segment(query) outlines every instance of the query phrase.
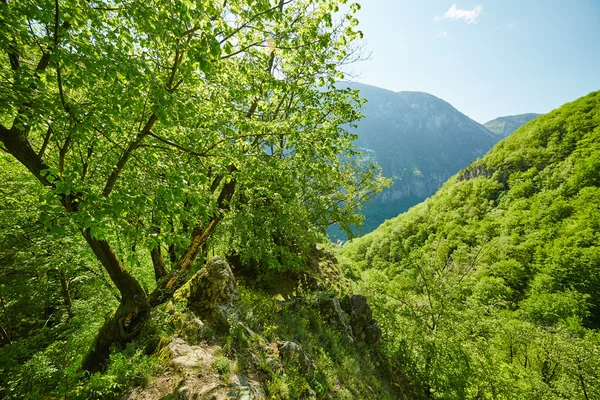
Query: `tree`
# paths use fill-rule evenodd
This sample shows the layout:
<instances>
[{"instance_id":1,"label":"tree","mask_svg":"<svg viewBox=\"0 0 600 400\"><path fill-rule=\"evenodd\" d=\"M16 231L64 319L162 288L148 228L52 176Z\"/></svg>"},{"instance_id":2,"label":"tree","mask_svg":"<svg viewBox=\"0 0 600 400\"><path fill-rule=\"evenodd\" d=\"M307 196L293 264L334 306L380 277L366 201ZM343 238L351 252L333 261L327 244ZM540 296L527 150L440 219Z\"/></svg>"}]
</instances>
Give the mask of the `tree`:
<instances>
[{"instance_id":1,"label":"tree","mask_svg":"<svg viewBox=\"0 0 600 400\"><path fill-rule=\"evenodd\" d=\"M72 0L0 1L0 44L3 57L0 63L0 148L15 157L45 188L45 223L49 228L65 227L80 232L120 293L120 306L105 322L83 364L87 370L99 370L112 344L122 344L134 338L148 319L153 306L165 301L181 286L200 251L224 217L242 223L234 216L256 209L255 205L281 204L317 233L303 240L314 241L332 221L346 225L358 222L357 207L384 183L374 166L358 163L351 143L354 138L342 128L359 118L357 93L336 88L333 83L344 76L339 68L355 56L352 44L362 34L356 30L355 5L338 21L340 0L296 0L170 1ZM138 247L151 251L157 283L154 292L149 295L128 267L135 263ZM168 246L173 265L170 270L164 261L161 246ZM271 240L278 231L266 229Z\"/></svg>"}]
</instances>

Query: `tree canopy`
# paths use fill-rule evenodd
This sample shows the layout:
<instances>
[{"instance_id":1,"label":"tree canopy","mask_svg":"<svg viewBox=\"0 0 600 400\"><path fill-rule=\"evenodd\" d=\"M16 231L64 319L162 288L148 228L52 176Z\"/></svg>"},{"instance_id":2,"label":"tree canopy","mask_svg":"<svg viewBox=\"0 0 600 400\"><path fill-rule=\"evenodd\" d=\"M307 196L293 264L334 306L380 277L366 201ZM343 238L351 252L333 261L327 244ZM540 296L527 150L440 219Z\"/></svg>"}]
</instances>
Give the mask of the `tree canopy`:
<instances>
[{"instance_id":1,"label":"tree canopy","mask_svg":"<svg viewBox=\"0 0 600 400\"><path fill-rule=\"evenodd\" d=\"M453 177L431 198L394 219L387 221L374 232L354 241L341 250L347 272L364 292L370 294L379 320L385 327L387 352L410 378L419 395L425 398L461 399L466 398L578 398L591 399L600 396L598 383L600 342L598 333L600 310L597 294L599 290L600 229L600 92L594 92L532 121L499 143L487 154Z\"/></svg>"},{"instance_id":2,"label":"tree canopy","mask_svg":"<svg viewBox=\"0 0 600 400\"><path fill-rule=\"evenodd\" d=\"M343 78L342 66L356 58L356 40L361 37L354 15L359 6L353 4L342 14L339 0L222 1L5 1L0 2L0 91L0 149L9 154L3 180L22 174L10 162L16 159L43 187L35 204L47 235L70 238L80 233L118 291L119 307L105 322L83 367L96 371L107 357L110 345L128 342L140 331L154 306L166 300L184 281L194 262L210 240L219 240L246 258L280 269L283 260L301 257L303 251L322 237L328 225L337 222L346 227L360 222L358 207L385 183L375 166L361 161L344 126L358 119L361 101L356 92L335 88L335 80ZM156 289L148 293L147 271L154 271Z\"/></svg>"}]
</instances>

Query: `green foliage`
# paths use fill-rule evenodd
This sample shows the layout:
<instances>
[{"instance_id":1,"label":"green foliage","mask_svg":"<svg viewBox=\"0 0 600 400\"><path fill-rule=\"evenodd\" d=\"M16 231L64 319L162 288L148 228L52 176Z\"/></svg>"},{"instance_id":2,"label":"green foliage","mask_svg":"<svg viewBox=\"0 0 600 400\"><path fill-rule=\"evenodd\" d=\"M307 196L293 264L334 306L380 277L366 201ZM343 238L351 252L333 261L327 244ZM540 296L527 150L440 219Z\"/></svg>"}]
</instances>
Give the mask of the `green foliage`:
<instances>
[{"instance_id":1,"label":"green foliage","mask_svg":"<svg viewBox=\"0 0 600 400\"><path fill-rule=\"evenodd\" d=\"M231 372L232 368L231 362L227 358L217 356L214 360L212 366L215 371L223 375L227 375Z\"/></svg>"},{"instance_id":2,"label":"green foliage","mask_svg":"<svg viewBox=\"0 0 600 400\"><path fill-rule=\"evenodd\" d=\"M287 241L295 240L300 247L317 240L332 221L347 224L361 222L356 210L364 197L380 188L383 182L374 166L357 164L352 135L341 127L360 118L358 92L334 87L335 81L344 76L338 65L352 57L353 42L360 36L352 10L338 22L332 11L339 8L337 0L295 0L278 7L267 1L236 0L218 4L212 1L188 2L101 2L82 6L75 1L3 3L1 50L20 60L16 71L5 56L0 66L7 95L2 97L0 121L8 126L13 120L19 127L18 110L27 105L27 143L41 151L39 159L49 166L40 173L54 188L43 196L47 223L58 231L70 223L77 228L90 228L93 237L128 247L152 248L157 242L181 247L188 244L191 228L206 223L226 206L218 201L221 185L236 180L236 195L228 205L233 244L250 258L266 257L266 246L288 248L273 242L272 237L289 230ZM77 193L78 213L66 213L52 197ZM53 57L48 67L36 72L34 66L43 55L39 48L47 46ZM129 267L138 263L138 253L119 254ZM14 134L6 128L4 141ZM269 218L272 209L280 213ZM250 238L253 247L243 245Z\"/></svg>"},{"instance_id":3,"label":"green foliage","mask_svg":"<svg viewBox=\"0 0 600 400\"><path fill-rule=\"evenodd\" d=\"M600 364L584 354L598 354L600 347L597 330L600 326L600 310L597 294L600 289L600 213L599 161L600 125L600 92L595 92L533 121L501 142L485 156L449 180L436 195L402 215L385 223L377 230L344 246L340 251L343 268L360 290L369 295L377 317L384 330L386 352L408 376L422 396L444 399L481 398L594 398L599 396L596 376L600 373Z\"/></svg>"},{"instance_id":4,"label":"green foliage","mask_svg":"<svg viewBox=\"0 0 600 400\"><path fill-rule=\"evenodd\" d=\"M229 349L230 353L238 356L238 366L248 350L259 357L261 370L267 375L266 386L270 398L285 399L295 399L304 398L311 393L318 398L346 399L374 397L384 399L397 398L397 394L389 383L391 379L379 363L378 357L363 343L350 343L345 335L320 316L314 303L318 299L312 296L302 300L298 299L282 302L262 293L241 287L240 321L232 329L231 334L233 341ZM314 369L306 370L295 360L285 360L282 366L271 349L284 340L298 343L314 364ZM283 365L286 374L280 373Z\"/></svg>"},{"instance_id":5,"label":"green foliage","mask_svg":"<svg viewBox=\"0 0 600 400\"><path fill-rule=\"evenodd\" d=\"M197 253L205 255L211 245L261 265L260 271L302 269L307 250L324 236L326 227L334 221L346 226L360 223L359 204L386 184L375 164L362 160L352 144L355 137L344 128L360 118L358 92L335 87L335 81L344 77L341 66L353 60L358 31L355 5L341 13L339 0L248 1L119 1L0 1L0 195L0 294L2 318L0 324L0 390L11 396L60 396L81 389L82 396L109 396L141 381L132 363L146 365L142 355L114 352L105 375L93 375L87 382L77 368L98 329L106 319L111 342L123 344L133 338L115 328L134 331L147 320L147 298L157 285L149 250L169 249L166 272L188 272ZM145 350L155 344L165 326L147 326L147 342L137 344ZM197 237L199 244L185 266L177 264L185 250ZM122 320L107 318L118 304L133 308ZM89 370L98 367L102 360L90 359Z\"/></svg>"},{"instance_id":6,"label":"green foliage","mask_svg":"<svg viewBox=\"0 0 600 400\"><path fill-rule=\"evenodd\" d=\"M75 398L88 399L92 399L115 398L122 394L123 390L135 386L141 386L147 383L149 377L156 375L164 370L164 366L156 359L143 354L141 351L127 351L111 354L109 367L105 373L97 373L93 375L80 387L75 390Z\"/></svg>"}]
</instances>

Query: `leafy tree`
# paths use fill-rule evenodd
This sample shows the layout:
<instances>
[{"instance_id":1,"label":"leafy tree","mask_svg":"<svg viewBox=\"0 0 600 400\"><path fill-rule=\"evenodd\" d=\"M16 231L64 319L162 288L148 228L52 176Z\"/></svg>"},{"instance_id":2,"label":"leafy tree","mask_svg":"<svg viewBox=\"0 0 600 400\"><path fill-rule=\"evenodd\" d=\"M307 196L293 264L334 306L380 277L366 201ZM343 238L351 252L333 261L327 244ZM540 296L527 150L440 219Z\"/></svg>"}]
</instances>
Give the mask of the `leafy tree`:
<instances>
[{"instance_id":1,"label":"leafy tree","mask_svg":"<svg viewBox=\"0 0 600 400\"><path fill-rule=\"evenodd\" d=\"M354 138L341 127L358 119L358 93L334 87L335 80L343 77L340 67L354 57L352 43L360 36L353 13L359 8L356 4L337 22L340 0L215 1L130 1L108 0L81 3L74 0L0 1L1 88L0 105L0 148L22 164L45 188L41 202L44 206L42 222L56 233L79 231L119 292L119 307L105 321L82 365L89 370L97 370L109 354L110 345L126 343L139 333L154 306L165 301L183 284L195 260L222 221L227 220L240 238L255 237L272 243L282 230L298 231L302 226L316 233L298 238L302 249L335 221L343 225L359 222L356 211L360 203L383 184L374 165L358 164L351 143ZM157 288L148 296L140 263L139 249L150 251ZM267 215L270 207L287 216L286 222L264 224L256 234L251 232L257 221L247 217L251 213ZM163 246L167 247L172 265L164 261Z\"/></svg>"}]
</instances>

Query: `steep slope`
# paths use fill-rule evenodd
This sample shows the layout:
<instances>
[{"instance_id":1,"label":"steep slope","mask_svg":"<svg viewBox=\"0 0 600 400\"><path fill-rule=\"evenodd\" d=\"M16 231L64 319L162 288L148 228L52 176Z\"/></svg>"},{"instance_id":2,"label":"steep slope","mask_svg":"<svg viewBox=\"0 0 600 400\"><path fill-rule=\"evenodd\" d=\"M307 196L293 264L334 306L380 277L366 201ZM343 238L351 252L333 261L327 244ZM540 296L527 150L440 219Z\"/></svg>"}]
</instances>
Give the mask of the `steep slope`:
<instances>
[{"instance_id":1,"label":"steep slope","mask_svg":"<svg viewBox=\"0 0 600 400\"><path fill-rule=\"evenodd\" d=\"M523 114L500 117L485 123L484 126L492 132L501 138L503 138L509 135L530 121L536 118L542 114L529 113Z\"/></svg>"},{"instance_id":2,"label":"steep slope","mask_svg":"<svg viewBox=\"0 0 600 400\"><path fill-rule=\"evenodd\" d=\"M370 232L386 219L396 216L434 193L444 181L486 152L496 143L497 138L484 127L458 111L448 103L434 96L419 92L394 92L371 86L355 83L347 83L351 88L360 90L361 97L368 99L362 110L365 116L359 123L355 132L359 137L356 144L377 160L385 175L394 178L394 185L378 196L364 211L366 218L362 232Z\"/></svg>"},{"instance_id":3,"label":"steep slope","mask_svg":"<svg viewBox=\"0 0 600 400\"><path fill-rule=\"evenodd\" d=\"M346 273L369 298L382 325L388 353L406 373L425 398L530 398L543 399L576 398L587 399L600 398L600 333L600 153L600 92L595 92L535 120L500 142L485 156L454 176L430 199L383 225L375 231L344 246L340 251Z\"/></svg>"}]
</instances>

